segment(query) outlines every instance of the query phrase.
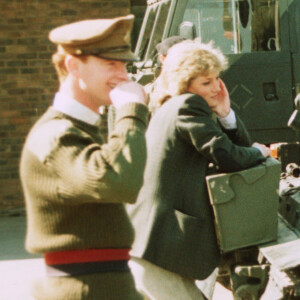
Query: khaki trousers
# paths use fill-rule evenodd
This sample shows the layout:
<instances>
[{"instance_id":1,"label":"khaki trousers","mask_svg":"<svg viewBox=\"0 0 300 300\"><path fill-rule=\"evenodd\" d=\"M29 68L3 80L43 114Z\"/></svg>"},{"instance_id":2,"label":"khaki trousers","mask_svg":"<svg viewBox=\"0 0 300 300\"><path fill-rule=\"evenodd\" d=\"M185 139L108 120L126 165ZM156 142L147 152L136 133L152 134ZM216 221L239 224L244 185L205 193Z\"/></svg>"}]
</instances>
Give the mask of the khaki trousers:
<instances>
[{"instance_id":1,"label":"khaki trousers","mask_svg":"<svg viewBox=\"0 0 300 300\"><path fill-rule=\"evenodd\" d=\"M199 289L195 280L183 277L181 275L168 271L153 264L143 259L135 257L132 257L129 263L130 268L135 280L136 288L144 297L145 300L194 300L204 300L205 298L200 289L206 285L203 281L199 281L200 283ZM211 290L213 291L215 279L212 279L213 287L206 287L206 292ZM214 278L216 278L215 274Z\"/></svg>"},{"instance_id":2,"label":"khaki trousers","mask_svg":"<svg viewBox=\"0 0 300 300\"><path fill-rule=\"evenodd\" d=\"M33 298L37 300L83 300L81 299L90 300L143 300L143 296L136 291L134 280L131 272L109 272L105 273L82 275L71 277L72 276L60 277L46 277L37 279L33 284L32 289Z\"/></svg>"}]
</instances>

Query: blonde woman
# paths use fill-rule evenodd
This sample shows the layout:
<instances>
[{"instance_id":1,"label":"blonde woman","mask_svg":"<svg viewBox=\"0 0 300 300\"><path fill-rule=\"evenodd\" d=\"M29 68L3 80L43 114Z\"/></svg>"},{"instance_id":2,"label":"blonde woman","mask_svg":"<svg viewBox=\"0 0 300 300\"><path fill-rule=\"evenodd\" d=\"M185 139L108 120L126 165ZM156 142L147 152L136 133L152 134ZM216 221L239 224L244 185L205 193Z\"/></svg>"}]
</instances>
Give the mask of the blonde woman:
<instances>
[{"instance_id":1,"label":"blonde woman","mask_svg":"<svg viewBox=\"0 0 300 300\"><path fill-rule=\"evenodd\" d=\"M224 55L211 44L203 44L197 40L178 43L170 49L163 66L156 95L158 107L150 122L146 135L147 143L147 161L144 176L144 182L135 205L128 205L128 211L136 231L136 236L131 253L132 257L131 268L135 277L137 289L148 299L162 300L169 299L202 299L211 297L211 293L203 294L197 285L211 274L218 265L220 256L217 244L212 213L205 182L209 164L213 163L217 170L224 172L231 172L251 167L265 160L269 153L269 148L257 143L251 146L250 140L245 128L230 106L230 99L225 85L219 76L227 65ZM217 117L213 118L214 113Z\"/></svg>"}]
</instances>

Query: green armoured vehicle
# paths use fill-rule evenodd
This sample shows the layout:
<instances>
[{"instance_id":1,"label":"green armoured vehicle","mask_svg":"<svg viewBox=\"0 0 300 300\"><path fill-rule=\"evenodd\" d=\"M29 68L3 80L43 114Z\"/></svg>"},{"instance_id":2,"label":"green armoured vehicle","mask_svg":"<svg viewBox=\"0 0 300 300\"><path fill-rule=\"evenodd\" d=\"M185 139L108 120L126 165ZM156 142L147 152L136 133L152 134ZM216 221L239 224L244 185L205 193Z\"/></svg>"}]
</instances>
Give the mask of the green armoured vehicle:
<instances>
[{"instance_id":1,"label":"green armoured vehicle","mask_svg":"<svg viewBox=\"0 0 300 300\"><path fill-rule=\"evenodd\" d=\"M267 144L282 142L293 142L298 140L295 132L287 127L287 122L294 108L293 99L300 90L300 0L295 0L163 0L149 0L137 43L135 52L141 58L141 62L136 65L138 69L136 76L143 85L152 80L157 66L155 46L162 40L170 36L179 35L188 38L200 37L204 43L213 40L229 58L230 68L222 76L230 92L234 109L244 121L254 140Z\"/></svg>"},{"instance_id":2,"label":"green armoured vehicle","mask_svg":"<svg viewBox=\"0 0 300 300\"><path fill-rule=\"evenodd\" d=\"M278 157L281 162L284 177L280 181L278 232L278 239L273 248L258 246L241 249L224 254L224 265L220 271L219 281L232 290L235 299L300 299L300 191L300 167L299 132L290 128L287 123L295 108L294 99L300 92L300 0L148 0L143 22L137 40L135 52L142 60L130 67L136 81L144 85L154 80L160 68L155 46L161 41L170 36L179 35L188 39L200 37L203 42L214 41L229 59L229 69L221 75L228 88L234 109L243 120L254 141L266 144L277 144ZM284 246L286 242L292 242L287 250Z\"/></svg>"}]
</instances>

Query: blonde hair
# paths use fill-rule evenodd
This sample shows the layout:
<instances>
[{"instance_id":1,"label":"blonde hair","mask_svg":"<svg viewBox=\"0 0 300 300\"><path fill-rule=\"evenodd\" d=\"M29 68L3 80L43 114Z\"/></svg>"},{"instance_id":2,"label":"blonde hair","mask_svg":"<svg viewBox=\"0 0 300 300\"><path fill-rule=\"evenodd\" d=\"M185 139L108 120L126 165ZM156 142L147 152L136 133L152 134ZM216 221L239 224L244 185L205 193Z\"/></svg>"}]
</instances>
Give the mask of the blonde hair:
<instances>
[{"instance_id":1,"label":"blonde hair","mask_svg":"<svg viewBox=\"0 0 300 300\"><path fill-rule=\"evenodd\" d=\"M194 40L187 40L179 43L171 47L164 62L161 73L158 79L158 83L153 92L152 98L156 106L160 106L171 97L185 93L193 79L200 75L206 76L214 72L221 72L227 68L227 59L218 48L214 47L213 42L206 43L202 43L198 38Z\"/></svg>"},{"instance_id":2,"label":"blonde hair","mask_svg":"<svg viewBox=\"0 0 300 300\"><path fill-rule=\"evenodd\" d=\"M58 78L61 84L64 81L68 75L68 72L65 65L65 59L66 57L69 53L65 51L62 47L58 46L57 50L52 56L52 61L53 63L58 76ZM76 56L78 57L84 61L86 61L87 57L88 56L81 55L83 56Z\"/></svg>"}]
</instances>

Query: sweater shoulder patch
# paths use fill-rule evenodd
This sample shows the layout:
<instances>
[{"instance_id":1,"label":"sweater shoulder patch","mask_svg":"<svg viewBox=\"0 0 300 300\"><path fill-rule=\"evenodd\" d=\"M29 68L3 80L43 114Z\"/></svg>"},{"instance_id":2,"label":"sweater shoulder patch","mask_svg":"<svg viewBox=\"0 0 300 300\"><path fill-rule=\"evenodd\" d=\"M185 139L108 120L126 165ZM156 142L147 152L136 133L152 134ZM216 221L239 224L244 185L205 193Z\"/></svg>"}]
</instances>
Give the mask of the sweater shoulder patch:
<instances>
[{"instance_id":1,"label":"sweater shoulder patch","mask_svg":"<svg viewBox=\"0 0 300 300\"><path fill-rule=\"evenodd\" d=\"M47 157L49 157L53 151L57 146L62 135L63 135L72 128L71 122L64 120L51 120L45 123L39 125L39 126L35 127L29 135L27 141L27 149L34 155L43 163L47 162Z\"/></svg>"}]
</instances>

